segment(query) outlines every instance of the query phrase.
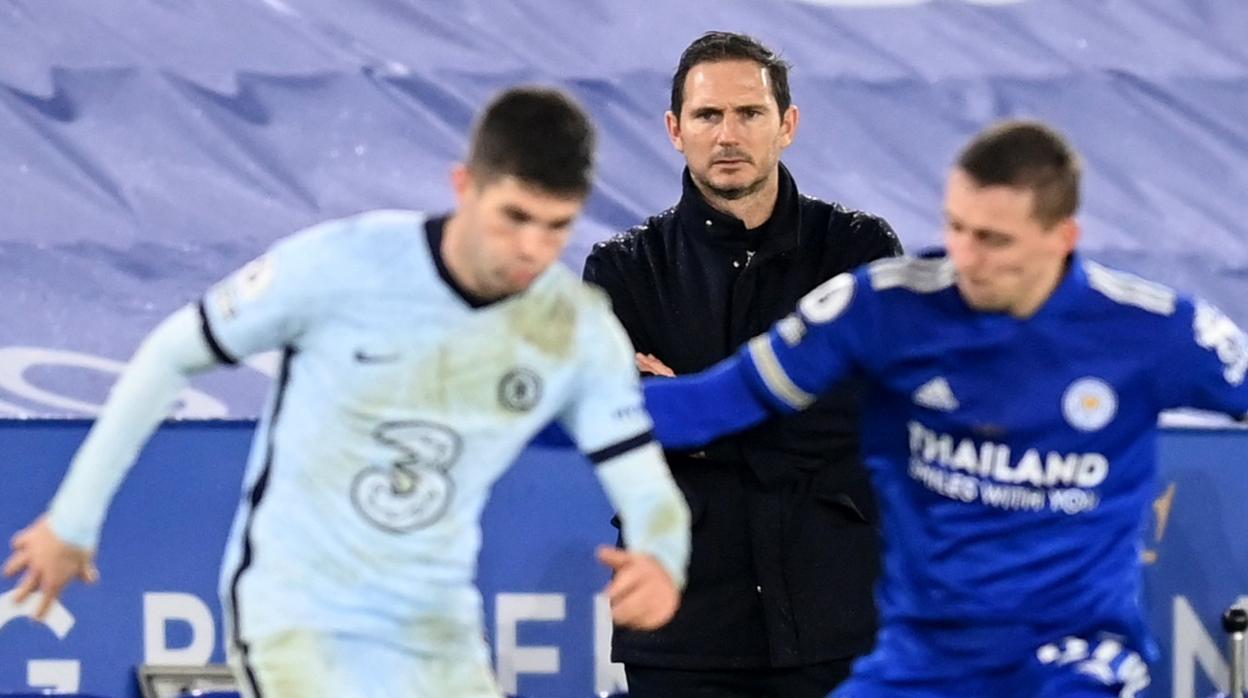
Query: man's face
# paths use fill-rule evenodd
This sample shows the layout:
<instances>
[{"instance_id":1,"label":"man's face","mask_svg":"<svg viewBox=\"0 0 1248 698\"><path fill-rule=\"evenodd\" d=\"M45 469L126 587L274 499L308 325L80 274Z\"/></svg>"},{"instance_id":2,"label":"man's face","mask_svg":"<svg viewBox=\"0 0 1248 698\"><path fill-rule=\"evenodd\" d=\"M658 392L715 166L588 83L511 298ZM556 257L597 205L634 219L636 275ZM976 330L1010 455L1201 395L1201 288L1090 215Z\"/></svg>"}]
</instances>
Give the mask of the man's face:
<instances>
[{"instance_id":1,"label":"man's face","mask_svg":"<svg viewBox=\"0 0 1248 698\"><path fill-rule=\"evenodd\" d=\"M680 115L667 112L666 119L669 135L676 149L684 154L692 177L703 188L725 199L738 199L758 191L775 172L782 151L791 144L797 121L797 108L791 105L782 116L779 112L766 69L752 60L726 60L695 65L687 74L684 86L684 99Z\"/></svg>"},{"instance_id":2,"label":"man's face","mask_svg":"<svg viewBox=\"0 0 1248 698\"><path fill-rule=\"evenodd\" d=\"M561 255L571 235L572 224L583 208L584 196L553 195L509 174L481 183L467 169L459 168L452 177L459 201L458 213L464 220L462 248L470 290L484 299L495 299L523 291Z\"/></svg>"},{"instance_id":3,"label":"man's face","mask_svg":"<svg viewBox=\"0 0 1248 698\"><path fill-rule=\"evenodd\" d=\"M946 192L945 244L957 272L957 286L967 304L979 311L1009 313L1017 315L1033 312L1047 298L1052 280L1059 277L1067 256L1073 251L1079 230L1071 217L1048 226L1034 217L1035 192L1030 189L1001 186L982 186L964 172L955 168L949 177Z\"/></svg>"}]
</instances>

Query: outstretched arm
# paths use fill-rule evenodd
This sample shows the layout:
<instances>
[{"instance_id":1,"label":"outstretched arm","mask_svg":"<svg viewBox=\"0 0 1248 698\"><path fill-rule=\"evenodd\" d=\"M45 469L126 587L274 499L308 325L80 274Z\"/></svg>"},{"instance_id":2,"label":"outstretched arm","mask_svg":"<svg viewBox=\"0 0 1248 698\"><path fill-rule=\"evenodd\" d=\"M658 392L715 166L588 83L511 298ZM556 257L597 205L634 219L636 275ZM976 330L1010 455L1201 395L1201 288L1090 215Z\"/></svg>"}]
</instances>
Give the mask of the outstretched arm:
<instances>
[{"instance_id":1,"label":"outstretched arm","mask_svg":"<svg viewBox=\"0 0 1248 698\"><path fill-rule=\"evenodd\" d=\"M664 447L675 449L692 448L760 423L771 416L790 413L807 408L818 395L849 374L861 355L862 328L871 326L863 304L855 290L858 283L853 275L842 274L817 287L800 301L797 311L776 323L769 332L756 336L735 354L699 374L645 381L646 404L656 423L656 435Z\"/></svg>"},{"instance_id":2,"label":"outstretched arm","mask_svg":"<svg viewBox=\"0 0 1248 698\"><path fill-rule=\"evenodd\" d=\"M76 576L89 580L95 576L90 562L109 503L146 441L169 412L191 375L216 365L296 342L317 308L317 294L327 287L325 259L332 257L337 234L351 231L353 219L322 223L276 244L269 253L249 263L208 291L201 303L180 309L159 325L145 340L114 387L104 408L74 460L47 513L12 539L14 551L4 566L6 577L26 573L19 584L19 602L37 590L44 594L39 615L47 611L65 584Z\"/></svg>"},{"instance_id":3,"label":"outstretched arm","mask_svg":"<svg viewBox=\"0 0 1248 698\"><path fill-rule=\"evenodd\" d=\"M722 361L704 372L687 376L649 379L644 382L646 405L654 420L656 438L667 449L685 449L700 446L763 421L779 410L772 407L751 387L744 358L739 353Z\"/></svg>"},{"instance_id":4,"label":"outstretched arm","mask_svg":"<svg viewBox=\"0 0 1248 698\"><path fill-rule=\"evenodd\" d=\"M91 582L97 576L91 561L107 507L143 445L170 410L190 376L217 363L202 331L200 316L194 307L186 306L169 317L147 337L112 390L104 408L74 460L47 513L12 538L13 552L2 569L7 577L25 573L18 586L16 601L20 603L37 590L44 595L36 616L42 618L66 584L76 577Z\"/></svg>"}]
</instances>

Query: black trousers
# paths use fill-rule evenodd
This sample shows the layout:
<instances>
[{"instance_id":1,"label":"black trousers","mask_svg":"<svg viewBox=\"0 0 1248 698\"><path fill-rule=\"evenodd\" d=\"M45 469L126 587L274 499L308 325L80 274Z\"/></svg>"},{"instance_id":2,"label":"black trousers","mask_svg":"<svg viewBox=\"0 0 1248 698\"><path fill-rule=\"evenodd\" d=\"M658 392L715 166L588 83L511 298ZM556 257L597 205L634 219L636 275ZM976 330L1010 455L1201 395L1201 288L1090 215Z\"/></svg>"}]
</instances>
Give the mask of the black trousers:
<instances>
[{"instance_id":1,"label":"black trousers","mask_svg":"<svg viewBox=\"0 0 1248 698\"><path fill-rule=\"evenodd\" d=\"M726 669L692 670L651 667L626 664L625 669L629 689L628 698L824 698L849 676L854 659L844 659L801 667L777 669Z\"/></svg>"}]
</instances>

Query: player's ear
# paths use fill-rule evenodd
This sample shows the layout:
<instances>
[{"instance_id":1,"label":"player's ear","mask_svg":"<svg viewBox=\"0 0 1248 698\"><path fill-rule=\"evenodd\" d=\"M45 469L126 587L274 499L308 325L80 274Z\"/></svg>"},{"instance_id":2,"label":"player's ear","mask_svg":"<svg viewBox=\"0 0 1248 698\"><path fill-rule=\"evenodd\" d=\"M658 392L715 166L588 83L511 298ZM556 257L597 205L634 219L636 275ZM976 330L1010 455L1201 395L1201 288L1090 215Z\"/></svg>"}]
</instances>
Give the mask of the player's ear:
<instances>
[{"instance_id":1,"label":"player's ear","mask_svg":"<svg viewBox=\"0 0 1248 698\"><path fill-rule=\"evenodd\" d=\"M474 190L475 183L473 175L470 169L464 163L458 163L452 167L450 177L452 186L457 200L457 204L462 205L469 200Z\"/></svg>"},{"instance_id":2,"label":"player's ear","mask_svg":"<svg viewBox=\"0 0 1248 698\"><path fill-rule=\"evenodd\" d=\"M681 127L679 117L670 110L665 113L665 122L669 138L676 150L683 153L684 152L683 141L681 134Z\"/></svg>"},{"instance_id":3,"label":"player's ear","mask_svg":"<svg viewBox=\"0 0 1248 698\"><path fill-rule=\"evenodd\" d=\"M796 105L791 104L781 116L781 129L780 136L782 148L787 148L794 140L800 119L800 113Z\"/></svg>"},{"instance_id":4,"label":"player's ear","mask_svg":"<svg viewBox=\"0 0 1248 698\"><path fill-rule=\"evenodd\" d=\"M1058 223L1058 232L1061 237L1065 250L1068 254L1074 251L1080 236L1081 230L1075 218L1071 216Z\"/></svg>"}]
</instances>

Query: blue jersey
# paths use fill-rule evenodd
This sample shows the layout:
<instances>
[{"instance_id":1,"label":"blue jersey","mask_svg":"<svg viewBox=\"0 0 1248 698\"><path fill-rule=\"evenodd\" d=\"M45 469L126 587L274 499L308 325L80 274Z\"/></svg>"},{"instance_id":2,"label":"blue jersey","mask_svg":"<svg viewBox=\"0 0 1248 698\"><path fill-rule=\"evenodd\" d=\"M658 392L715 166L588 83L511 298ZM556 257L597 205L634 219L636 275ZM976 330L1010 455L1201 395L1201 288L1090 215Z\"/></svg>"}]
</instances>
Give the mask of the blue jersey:
<instances>
[{"instance_id":1,"label":"blue jersey","mask_svg":"<svg viewBox=\"0 0 1248 698\"><path fill-rule=\"evenodd\" d=\"M752 395L772 411L800 410L837 382L851 375L865 376L863 447L883 508L886 560L877 596L885 626L922 628L932 655L929 671L958 673L975 666L997 665L1072 633L1113 632L1144 645L1144 623L1139 609L1141 540L1146 511L1155 491L1155 443L1158 412L1183 405L1244 416L1248 411L1248 339L1217 309L1136 277L1111 270L1075 255L1061 284L1036 315L1026 319L972 310L957 291L952 263L943 258L885 260L826 282L801 301L799 309L702 381L730 387L748 403ZM734 406L676 381L647 383L647 398L665 445L697 441L760 415L730 416ZM721 381L735 371L737 383Z\"/></svg>"}]
</instances>

